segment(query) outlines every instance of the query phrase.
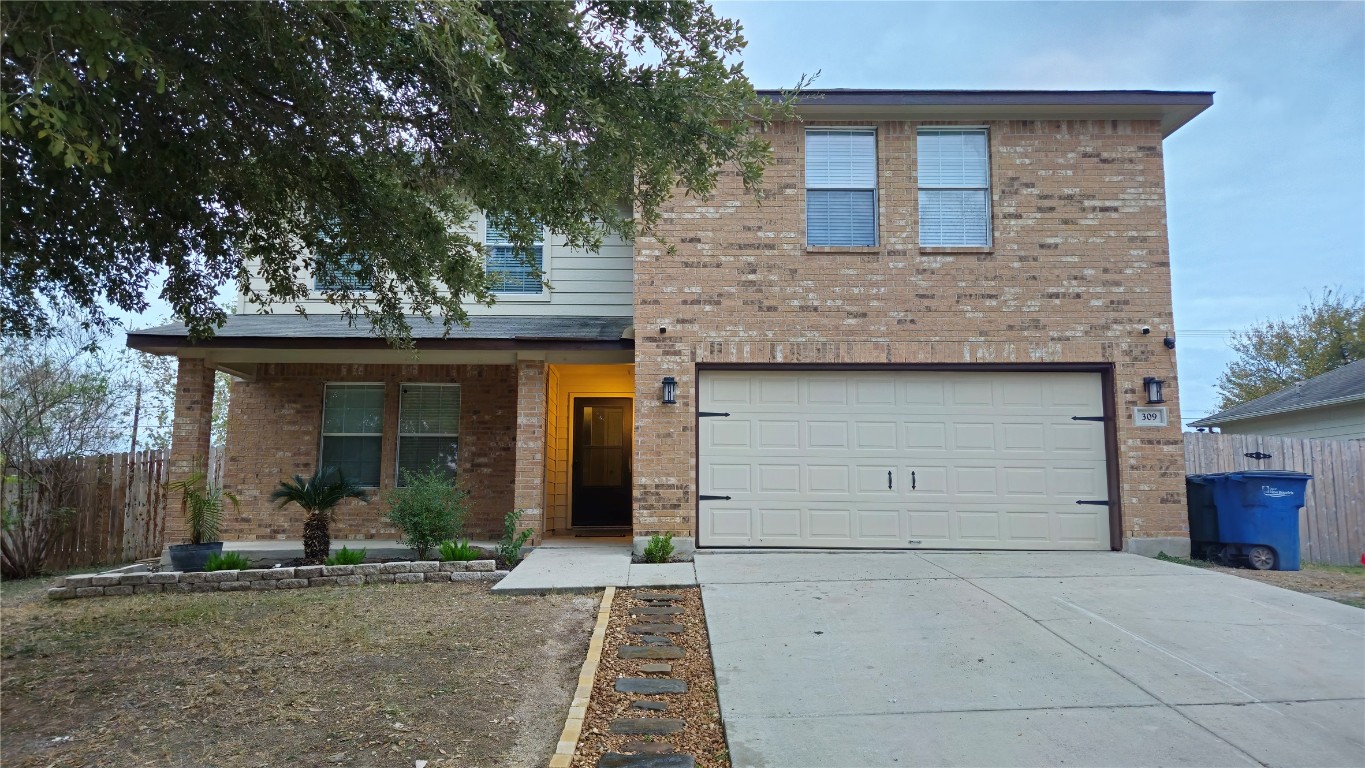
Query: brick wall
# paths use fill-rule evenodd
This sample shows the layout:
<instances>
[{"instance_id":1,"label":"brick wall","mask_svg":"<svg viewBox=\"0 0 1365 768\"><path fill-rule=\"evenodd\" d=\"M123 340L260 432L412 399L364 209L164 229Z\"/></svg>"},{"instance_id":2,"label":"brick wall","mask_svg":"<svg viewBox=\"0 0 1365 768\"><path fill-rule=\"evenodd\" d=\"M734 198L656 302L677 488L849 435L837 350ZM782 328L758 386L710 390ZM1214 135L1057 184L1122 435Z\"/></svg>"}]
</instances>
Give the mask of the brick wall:
<instances>
[{"instance_id":1,"label":"brick wall","mask_svg":"<svg viewBox=\"0 0 1365 768\"><path fill-rule=\"evenodd\" d=\"M295 504L279 509L268 498L279 481L295 474L311 475L318 461L324 384L328 382L385 383L386 390L380 496L394 486L399 386L402 382L457 383L461 385L461 416L458 477L462 486L471 493L471 511L466 533L475 538L498 538L503 517L513 506L517 425L517 377L514 365L366 365L262 364L255 382L234 381L230 401L224 486L240 497L241 511L227 510L223 533L226 540L301 539L303 513ZM348 499L337 510L331 533L335 539L397 538L400 534L386 521L386 507L381 500L364 504Z\"/></svg>"},{"instance_id":2,"label":"brick wall","mask_svg":"<svg viewBox=\"0 0 1365 768\"><path fill-rule=\"evenodd\" d=\"M775 148L761 204L745 193L736 174L728 172L710 200L675 197L654 239L641 238L636 245L636 536L665 531L695 535L695 366L699 363L1113 363L1125 537L1187 536L1175 356L1160 341L1173 327L1160 131L1156 122L1114 121L990 122L993 248L922 249L917 245L916 122L878 122L880 246L869 248L806 248L805 244L803 167L804 125L779 123L766 133ZM1169 429L1134 429L1130 407L1143 404L1142 376L1165 378L1171 416ZM668 374L679 378L678 406L659 405L658 382Z\"/></svg>"},{"instance_id":3,"label":"brick wall","mask_svg":"<svg viewBox=\"0 0 1365 768\"><path fill-rule=\"evenodd\" d=\"M212 411L215 372L204 364L202 359L185 358L178 361L171 453L169 458L168 481L173 482L183 480L194 472L207 470L211 439ZM168 500L165 539L166 544L188 543L188 532L180 497L172 495Z\"/></svg>"}]
</instances>

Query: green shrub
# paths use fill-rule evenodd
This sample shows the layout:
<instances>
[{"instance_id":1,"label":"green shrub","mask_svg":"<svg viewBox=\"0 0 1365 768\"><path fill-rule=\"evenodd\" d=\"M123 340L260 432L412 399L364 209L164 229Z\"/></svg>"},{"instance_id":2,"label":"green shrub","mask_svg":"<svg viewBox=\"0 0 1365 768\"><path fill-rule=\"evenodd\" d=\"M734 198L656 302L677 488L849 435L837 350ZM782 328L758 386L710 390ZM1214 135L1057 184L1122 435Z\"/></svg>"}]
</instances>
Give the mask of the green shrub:
<instances>
[{"instance_id":1,"label":"green shrub","mask_svg":"<svg viewBox=\"0 0 1365 768\"><path fill-rule=\"evenodd\" d=\"M204 566L204 571L239 570L248 569L252 566L250 560L240 553L234 552L211 553Z\"/></svg>"},{"instance_id":2,"label":"green shrub","mask_svg":"<svg viewBox=\"0 0 1365 768\"><path fill-rule=\"evenodd\" d=\"M519 534L517 530L519 521L524 514L524 510L517 509L508 513L504 519L504 532L496 547L497 555L503 560L510 565L517 563L520 559L520 550L533 534L531 529L522 530Z\"/></svg>"},{"instance_id":3,"label":"green shrub","mask_svg":"<svg viewBox=\"0 0 1365 768\"><path fill-rule=\"evenodd\" d=\"M468 539L457 541L446 541L441 544L439 550L440 561L452 561L463 562L475 560L484 556L483 552L471 546Z\"/></svg>"},{"instance_id":4,"label":"green shrub","mask_svg":"<svg viewBox=\"0 0 1365 768\"><path fill-rule=\"evenodd\" d=\"M648 563L663 563L668 561L674 553L674 548L671 542L673 536L670 532L662 535L655 535L651 537L643 551L644 560Z\"/></svg>"},{"instance_id":5,"label":"green shrub","mask_svg":"<svg viewBox=\"0 0 1365 768\"><path fill-rule=\"evenodd\" d=\"M403 471L405 486L393 489L387 496L390 507L388 519L405 533L404 543L415 551L418 559L426 559L427 553L444 541L457 539L462 532L468 511L468 493L458 488L450 475L435 467L422 472Z\"/></svg>"},{"instance_id":6,"label":"green shrub","mask_svg":"<svg viewBox=\"0 0 1365 768\"><path fill-rule=\"evenodd\" d=\"M326 559L325 565L355 565L363 563L367 553L367 549L351 550L344 546L331 556Z\"/></svg>"}]
</instances>

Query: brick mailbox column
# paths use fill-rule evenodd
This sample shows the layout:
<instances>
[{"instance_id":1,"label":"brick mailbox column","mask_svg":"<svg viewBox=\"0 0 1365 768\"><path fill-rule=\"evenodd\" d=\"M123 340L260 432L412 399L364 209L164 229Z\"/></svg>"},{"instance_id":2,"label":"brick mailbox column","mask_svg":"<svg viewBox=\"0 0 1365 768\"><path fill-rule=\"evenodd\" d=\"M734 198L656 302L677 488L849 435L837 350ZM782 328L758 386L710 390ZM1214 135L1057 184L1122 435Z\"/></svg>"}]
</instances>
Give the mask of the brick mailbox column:
<instances>
[{"instance_id":1,"label":"brick mailbox column","mask_svg":"<svg viewBox=\"0 0 1365 768\"><path fill-rule=\"evenodd\" d=\"M179 362L168 478L170 482L178 481L198 470L207 470L211 436L215 372L200 359L181 358ZM182 511L180 498L172 493L166 501L165 545L188 542L188 530Z\"/></svg>"},{"instance_id":2,"label":"brick mailbox column","mask_svg":"<svg viewBox=\"0 0 1365 768\"><path fill-rule=\"evenodd\" d=\"M544 497L546 423L546 363L540 360L518 360L517 365L517 418L514 507L524 511L519 526L533 530L532 543L540 543L545 530Z\"/></svg>"}]
</instances>

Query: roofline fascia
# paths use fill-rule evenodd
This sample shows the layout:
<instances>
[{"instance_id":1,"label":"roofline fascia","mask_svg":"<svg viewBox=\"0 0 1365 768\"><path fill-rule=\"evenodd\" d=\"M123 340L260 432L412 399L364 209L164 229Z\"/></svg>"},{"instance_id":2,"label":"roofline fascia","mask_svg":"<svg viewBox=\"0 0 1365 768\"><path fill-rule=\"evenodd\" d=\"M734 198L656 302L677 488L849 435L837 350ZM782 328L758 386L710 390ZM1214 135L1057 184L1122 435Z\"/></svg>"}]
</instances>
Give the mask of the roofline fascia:
<instances>
[{"instance_id":1,"label":"roofline fascia","mask_svg":"<svg viewBox=\"0 0 1365 768\"><path fill-rule=\"evenodd\" d=\"M171 354L180 349L336 349L381 350L394 348L386 339L372 337L346 338L311 337L215 337L199 342L191 343L186 336L128 333L126 347L152 354ZM634 339L580 339L515 337L508 339L414 339L413 351L431 350L524 351L534 350L577 351L625 350L634 349Z\"/></svg>"},{"instance_id":2,"label":"roofline fascia","mask_svg":"<svg viewBox=\"0 0 1365 768\"><path fill-rule=\"evenodd\" d=\"M1260 411L1220 419L1220 414L1215 414L1193 422L1189 422L1186 426L1197 427L1202 426L1206 427L1264 417L1296 412L1318 408L1349 404L1354 402L1365 401L1365 393L1361 393L1344 397L1293 406Z\"/></svg>"},{"instance_id":3,"label":"roofline fascia","mask_svg":"<svg viewBox=\"0 0 1365 768\"><path fill-rule=\"evenodd\" d=\"M1032 90L946 90L812 89L803 92L795 101L797 113L805 112L809 118L820 119L820 111L830 111L825 119L836 119L839 111L853 113L861 110L884 119L896 119L896 110L920 110L946 112L954 110L1006 111L988 119L1038 120L1043 119L1154 119L1160 121L1162 137L1168 137L1213 105L1213 91L1106 90L1078 91ZM775 101L784 97L787 91L764 89L755 92L761 100ZM1063 114L1053 117L1037 114L1037 110L1049 107L1072 111L1070 115ZM928 120L967 119L931 113L919 117ZM1157 114L1143 117L1133 114L1134 110L1157 110ZM1103 115L1104 108L1123 110L1125 114ZM1007 113L1012 110L1028 110L1034 114L1014 116ZM1093 115L1076 114L1077 110L1096 111Z\"/></svg>"}]
</instances>

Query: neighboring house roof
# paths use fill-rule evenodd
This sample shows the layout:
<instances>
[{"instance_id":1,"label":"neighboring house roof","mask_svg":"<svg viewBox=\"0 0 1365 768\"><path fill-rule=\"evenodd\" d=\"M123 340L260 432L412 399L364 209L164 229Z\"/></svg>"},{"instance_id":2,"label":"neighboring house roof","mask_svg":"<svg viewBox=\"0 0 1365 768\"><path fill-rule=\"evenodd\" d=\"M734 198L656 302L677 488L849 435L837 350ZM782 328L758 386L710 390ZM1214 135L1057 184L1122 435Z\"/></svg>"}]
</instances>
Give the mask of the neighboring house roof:
<instances>
[{"instance_id":1,"label":"neighboring house roof","mask_svg":"<svg viewBox=\"0 0 1365 768\"><path fill-rule=\"evenodd\" d=\"M1078 91L906 90L838 89L805 89L796 103L797 111L808 117L834 119L908 119L931 120L986 119L1019 120L1108 119L1148 119L1160 121L1163 137L1169 135L1213 104L1213 92L1129 90ZM759 90L758 96L771 100L783 98L781 90Z\"/></svg>"},{"instance_id":2,"label":"neighboring house roof","mask_svg":"<svg viewBox=\"0 0 1365 768\"><path fill-rule=\"evenodd\" d=\"M333 348L378 349L388 347L388 341L376 335L369 320L360 316L352 323L343 315L242 314L230 316L212 339L190 343L185 325L179 323L129 332L126 346L144 351L165 354L178 347L223 348L310 348L324 345ZM628 317L562 316L471 316L467 327L453 326L447 337L443 325L418 316L407 317L412 329L412 337L418 349L513 349L521 347L594 348L629 349L632 345L632 319Z\"/></svg>"},{"instance_id":3,"label":"neighboring house roof","mask_svg":"<svg viewBox=\"0 0 1365 768\"><path fill-rule=\"evenodd\" d=\"M1365 402L1365 360L1361 360L1340 367L1321 375L1193 422L1188 425L1194 427L1209 427L1242 420L1360 401Z\"/></svg>"}]
</instances>

